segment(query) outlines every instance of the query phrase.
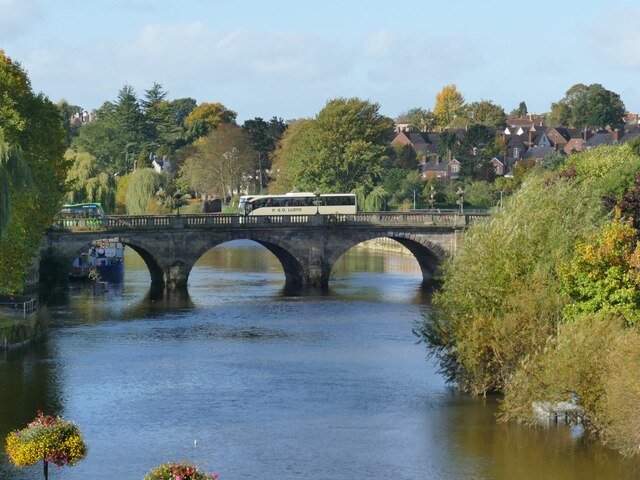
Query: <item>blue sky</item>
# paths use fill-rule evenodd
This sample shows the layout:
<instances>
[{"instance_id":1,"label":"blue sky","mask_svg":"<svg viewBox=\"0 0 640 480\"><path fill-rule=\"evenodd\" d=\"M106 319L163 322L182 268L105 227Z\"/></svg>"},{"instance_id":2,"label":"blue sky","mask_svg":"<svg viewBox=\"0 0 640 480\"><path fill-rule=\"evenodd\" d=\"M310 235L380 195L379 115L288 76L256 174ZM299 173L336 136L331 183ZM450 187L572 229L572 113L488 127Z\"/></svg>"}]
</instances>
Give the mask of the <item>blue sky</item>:
<instances>
[{"instance_id":1,"label":"blue sky","mask_svg":"<svg viewBox=\"0 0 640 480\"><path fill-rule=\"evenodd\" d=\"M240 122L253 117L294 119L315 116L332 97L357 97L379 103L382 114L393 117L413 107L433 108L435 96L445 85L455 83L467 101L492 100L508 112L524 100L532 113L543 113L575 83L598 83L619 94L629 111L640 112L640 1L618 0L613 7L606 2L588 0L519 2L494 0L445 2L406 0L399 2L348 0L297 1L281 0L0 0L0 47L27 70L34 89L47 95L53 102L63 99L90 110L115 97L124 84L132 85L140 97L156 81L169 92L169 98L191 97L200 102L220 102L237 113Z\"/></svg>"}]
</instances>

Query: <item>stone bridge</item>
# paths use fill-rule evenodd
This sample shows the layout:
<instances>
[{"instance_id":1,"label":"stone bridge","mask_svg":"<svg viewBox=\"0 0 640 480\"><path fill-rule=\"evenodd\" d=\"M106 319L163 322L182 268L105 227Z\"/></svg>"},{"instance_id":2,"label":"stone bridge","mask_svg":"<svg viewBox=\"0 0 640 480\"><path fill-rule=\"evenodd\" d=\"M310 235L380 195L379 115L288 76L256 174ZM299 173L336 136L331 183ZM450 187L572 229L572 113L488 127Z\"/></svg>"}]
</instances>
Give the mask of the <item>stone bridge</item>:
<instances>
[{"instance_id":1,"label":"stone bridge","mask_svg":"<svg viewBox=\"0 0 640 480\"><path fill-rule=\"evenodd\" d=\"M136 251L147 264L153 285L172 287L186 286L190 272L197 260L208 250L226 242L242 239L253 240L271 251L282 264L287 284L293 286L322 287L327 285L333 265L344 253L357 244L376 238L391 238L407 248L415 257L419 264L425 281L432 280L442 261L455 253L461 232L471 224L487 214L438 213L434 212L409 213L381 212L350 215L307 215L252 217L218 214L155 216L110 216L98 222L90 219L68 220L57 222L46 234L44 249L71 262L80 254L87 251L93 241L107 238L116 239Z\"/></svg>"}]
</instances>

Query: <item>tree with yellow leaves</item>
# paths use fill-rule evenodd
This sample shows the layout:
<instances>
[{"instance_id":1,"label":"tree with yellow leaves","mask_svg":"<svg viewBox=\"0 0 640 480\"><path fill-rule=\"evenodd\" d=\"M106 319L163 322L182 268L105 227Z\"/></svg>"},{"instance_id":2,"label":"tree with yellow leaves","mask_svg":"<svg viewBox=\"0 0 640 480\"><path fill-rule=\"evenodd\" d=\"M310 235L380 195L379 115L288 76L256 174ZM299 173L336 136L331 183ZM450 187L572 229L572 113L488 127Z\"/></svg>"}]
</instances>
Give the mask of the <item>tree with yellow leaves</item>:
<instances>
[{"instance_id":1,"label":"tree with yellow leaves","mask_svg":"<svg viewBox=\"0 0 640 480\"><path fill-rule=\"evenodd\" d=\"M464 98L457 88L455 84L445 86L436 96L434 111L438 125L442 128L447 127L461 111L462 108L465 102Z\"/></svg>"}]
</instances>

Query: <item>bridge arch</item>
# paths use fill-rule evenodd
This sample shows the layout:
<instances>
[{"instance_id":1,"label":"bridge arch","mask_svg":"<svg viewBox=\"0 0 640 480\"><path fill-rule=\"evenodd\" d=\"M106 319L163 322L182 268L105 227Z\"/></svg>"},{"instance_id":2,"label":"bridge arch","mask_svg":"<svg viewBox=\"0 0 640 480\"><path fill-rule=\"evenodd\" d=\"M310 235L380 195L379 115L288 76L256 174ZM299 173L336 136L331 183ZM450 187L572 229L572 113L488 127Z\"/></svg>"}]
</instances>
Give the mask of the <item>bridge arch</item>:
<instances>
[{"instance_id":1,"label":"bridge arch","mask_svg":"<svg viewBox=\"0 0 640 480\"><path fill-rule=\"evenodd\" d=\"M64 251L58 250L62 255L69 265L79 256L87 252L96 241L107 240L113 241L121 243L135 251L144 261L149 271L151 279L152 286L159 286L164 284L164 273L162 264L159 261L155 253L151 253L155 250L143 241L126 236L112 235L102 235L97 232L89 237L85 236L74 244L66 244L71 246Z\"/></svg>"},{"instance_id":2,"label":"bridge arch","mask_svg":"<svg viewBox=\"0 0 640 480\"><path fill-rule=\"evenodd\" d=\"M249 232L245 234L231 234L220 236L213 236L198 245L189 261L190 265L184 265L188 269L187 276L197 261L208 251L230 241L241 240L250 240L255 242L267 249L276 257L282 266L285 277L286 284L298 285L304 283L305 275L305 270L303 262L290 247L283 242L281 236Z\"/></svg>"},{"instance_id":3,"label":"bridge arch","mask_svg":"<svg viewBox=\"0 0 640 480\"><path fill-rule=\"evenodd\" d=\"M367 241L383 238L388 238L397 242L408 250L416 259L421 270L424 282L428 282L433 281L437 274L442 263L448 256L441 246L433 242L426 235L420 235L404 232L363 232L354 236L350 236L348 240L343 243L342 248L333 248L327 258L331 271L340 257L353 247Z\"/></svg>"}]
</instances>

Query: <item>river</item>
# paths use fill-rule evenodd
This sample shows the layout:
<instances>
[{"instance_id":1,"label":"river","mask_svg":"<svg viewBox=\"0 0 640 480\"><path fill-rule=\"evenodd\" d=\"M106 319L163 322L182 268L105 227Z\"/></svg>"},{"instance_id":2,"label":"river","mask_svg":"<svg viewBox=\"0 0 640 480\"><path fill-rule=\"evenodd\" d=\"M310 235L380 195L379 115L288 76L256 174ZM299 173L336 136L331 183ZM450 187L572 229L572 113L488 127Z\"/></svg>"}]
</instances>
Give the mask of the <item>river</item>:
<instances>
[{"instance_id":1,"label":"river","mask_svg":"<svg viewBox=\"0 0 640 480\"><path fill-rule=\"evenodd\" d=\"M335 267L328 291L299 293L284 291L282 270L276 258L265 249L245 242L231 242L207 252L192 271L188 291L163 295L149 291L149 275L142 261L128 248L125 284L100 293L76 286L50 310L51 320L47 337L35 346L0 358L0 437L27 424L40 409L77 422L89 447L88 456L75 467L53 468L49 478L96 480L108 479L141 480L151 468L166 461L190 460L226 480L255 479L490 479L503 480L637 479L638 463L625 460L612 451L583 436L579 428L534 429L496 423L497 398L473 399L446 385L412 332L413 324L429 311L429 294L423 290L418 266L413 257L353 249ZM0 459L0 479L42 479L41 465L19 470Z\"/></svg>"}]
</instances>

